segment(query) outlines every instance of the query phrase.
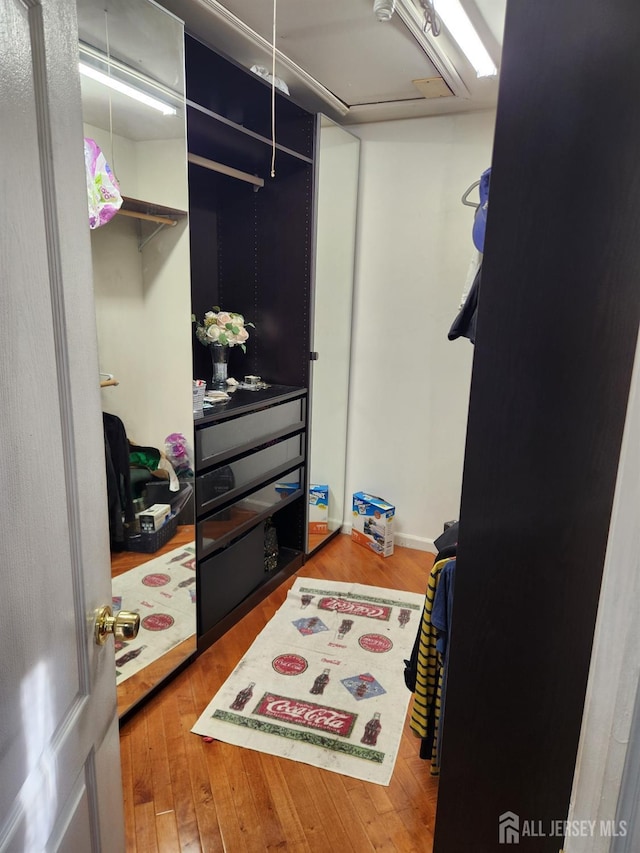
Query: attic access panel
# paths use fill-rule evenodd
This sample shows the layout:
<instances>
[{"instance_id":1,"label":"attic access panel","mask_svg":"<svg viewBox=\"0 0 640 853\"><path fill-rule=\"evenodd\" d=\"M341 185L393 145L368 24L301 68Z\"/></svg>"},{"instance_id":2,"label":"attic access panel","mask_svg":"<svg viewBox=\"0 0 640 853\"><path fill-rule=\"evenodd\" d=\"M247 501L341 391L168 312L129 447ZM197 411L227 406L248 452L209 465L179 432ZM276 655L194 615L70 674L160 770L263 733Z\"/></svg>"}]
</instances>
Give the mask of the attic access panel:
<instances>
[{"instance_id":1,"label":"attic access panel","mask_svg":"<svg viewBox=\"0 0 640 853\"><path fill-rule=\"evenodd\" d=\"M387 23L378 22L373 12L373 0L278 0L276 46L350 107L369 104L421 99L411 80L437 77L438 72L397 14ZM256 3L252 0L224 0L225 7L270 42L272 34L272 3Z\"/></svg>"}]
</instances>

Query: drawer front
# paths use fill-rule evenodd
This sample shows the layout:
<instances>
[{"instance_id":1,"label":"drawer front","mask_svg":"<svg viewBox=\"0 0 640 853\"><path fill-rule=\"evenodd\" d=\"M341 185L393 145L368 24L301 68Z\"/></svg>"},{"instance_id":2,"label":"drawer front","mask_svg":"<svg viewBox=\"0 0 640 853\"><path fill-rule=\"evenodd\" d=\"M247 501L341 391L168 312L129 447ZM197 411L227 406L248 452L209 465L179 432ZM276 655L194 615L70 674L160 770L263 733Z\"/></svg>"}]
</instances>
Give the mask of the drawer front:
<instances>
[{"instance_id":1,"label":"drawer front","mask_svg":"<svg viewBox=\"0 0 640 853\"><path fill-rule=\"evenodd\" d=\"M220 510L197 524L198 552L201 557L207 555L222 541L239 534L258 519L275 512L285 499L291 496L299 497L302 493L302 468L284 474L282 480L292 489L285 492L276 490L281 479L276 479L237 502Z\"/></svg>"},{"instance_id":2,"label":"drawer front","mask_svg":"<svg viewBox=\"0 0 640 853\"><path fill-rule=\"evenodd\" d=\"M264 581L266 573L265 568L264 523L260 523L245 535L226 548L199 564L198 587L199 634L203 635L230 612Z\"/></svg>"},{"instance_id":3,"label":"drawer front","mask_svg":"<svg viewBox=\"0 0 640 853\"><path fill-rule=\"evenodd\" d=\"M276 476L278 469L285 470L287 466L304 459L304 432L286 439L276 442L269 446L234 461L227 465L222 465L198 477L196 483L196 500L199 515L213 511L215 507L223 503L253 484L259 485L260 479L266 478L272 473Z\"/></svg>"},{"instance_id":4,"label":"drawer front","mask_svg":"<svg viewBox=\"0 0 640 853\"><path fill-rule=\"evenodd\" d=\"M260 439L266 439L282 430L300 428L304 428L304 399L300 398L276 406L211 425L196 431L196 464L199 469L215 462L219 455L228 455L236 449L240 453L244 449L260 443Z\"/></svg>"}]
</instances>

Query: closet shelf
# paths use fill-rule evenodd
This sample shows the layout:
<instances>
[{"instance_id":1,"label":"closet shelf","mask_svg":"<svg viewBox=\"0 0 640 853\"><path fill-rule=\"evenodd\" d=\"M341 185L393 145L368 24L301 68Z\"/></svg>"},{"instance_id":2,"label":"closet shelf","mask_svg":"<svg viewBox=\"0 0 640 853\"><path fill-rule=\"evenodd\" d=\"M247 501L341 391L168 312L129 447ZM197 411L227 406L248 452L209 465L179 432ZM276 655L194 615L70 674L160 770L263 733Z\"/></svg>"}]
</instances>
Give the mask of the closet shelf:
<instances>
[{"instance_id":1,"label":"closet shelf","mask_svg":"<svg viewBox=\"0 0 640 853\"><path fill-rule=\"evenodd\" d=\"M211 121L210 128L214 138L224 128L230 133L235 133L247 140L255 141L260 148L266 147L271 148L273 144L272 139L266 137L211 110L188 98L186 102L188 115L199 115L202 119ZM276 141L275 147L278 151L286 154L293 158L309 164L313 163L312 157L284 145ZM217 124L218 130L214 130Z\"/></svg>"},{"instance_id":2,"label":"closet shelf","mask_svg":"<svg viewBox=\"0 0 640 853\"><path fill-rule=\"evenodd\" d=\"M139 242L138 247L139 251L160 231L165 227L174 227L179 220L187 216L187 211L141 200L130 197L123 196L123 203L118 211L118 215L133 218L139 221L154 223L158 226L149 236Z\"/></svg>"}]
</instances>

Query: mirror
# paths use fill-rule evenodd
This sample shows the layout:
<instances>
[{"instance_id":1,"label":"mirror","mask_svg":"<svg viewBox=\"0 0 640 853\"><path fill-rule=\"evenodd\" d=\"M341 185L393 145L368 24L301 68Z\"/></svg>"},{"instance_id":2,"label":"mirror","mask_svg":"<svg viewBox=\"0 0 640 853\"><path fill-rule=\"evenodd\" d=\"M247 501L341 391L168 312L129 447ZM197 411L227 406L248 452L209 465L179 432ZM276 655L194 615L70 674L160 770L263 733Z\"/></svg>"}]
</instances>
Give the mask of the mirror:
<instances>
[{"instance_id":1,"label":"mirror","mask_svg":"<svg viewBox=\"0 0 640 853\"><path fill-rule=\"evenodd\" d=\"M136 641L115 644L119 712L122 716L171 672L195 652L195 558L193 516L189 499L177 516L175 510L190 492L189 469L193 464L189 239L186 214L188 202L184 92L183 28L181 22L149 0L78 0L84 136L95 141L117 179L124 202L115 217L91 231L94 289L102 390L110 509L113 609L139 610L142 628ZM138 512L158 504L172 507L174 515L162 525L166 508L139 519ZM191 465L177 451L186 443ZM124 91L112 88L112 80L131 87ZM184 436L184 441L166 442L171 434ZM165 109L149 106L149 95Z\"/></svg>"},{"instance_id":2,"label":"mirror","mask_svg":"<svg viewBox=\"0 0 640 853\"><path fill-rule=\"evenodd\" d=\"M310 497L308 543L307 552L311 552L342 527L345 509L346 444L350 362L352 310L359 172L360 140L322 115L320 119L320 142L318 155L316 257L312 348L319 356L312 364L312 378L310 420Z\"/></svg>"}]
</instances>

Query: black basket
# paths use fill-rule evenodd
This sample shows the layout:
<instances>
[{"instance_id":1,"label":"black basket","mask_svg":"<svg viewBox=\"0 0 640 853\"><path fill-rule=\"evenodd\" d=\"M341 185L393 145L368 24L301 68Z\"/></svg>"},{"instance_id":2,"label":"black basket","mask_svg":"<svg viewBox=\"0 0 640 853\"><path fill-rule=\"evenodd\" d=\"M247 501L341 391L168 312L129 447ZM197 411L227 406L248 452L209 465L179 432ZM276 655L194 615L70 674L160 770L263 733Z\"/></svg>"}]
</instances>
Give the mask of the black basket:
<instances>
[{"instance_id":1,"label":"black basket","mask_svg":"<svg viewBox=\"0 0 640 853\"><path fill-rule=\"evenodd\" d=\"M167 520L162 527L155 531L151 532L143 532L132 535L126 538L126 550L135 552L148 553L154 553L171 540L176 532L178 524L178 515L174 515Z\"/></svg>"},{"instance_id":2,"label":"black basket","mask_svg":"<svg viewBox=\"0 0 640 853\"><path fill-rule=\"evenodd\" d=\"M170 541L176 533L181 510L185 505L191 496L193 489L190 484L183 484L181 490L176 494L171 503L173 514L157 531L135 533L126 537L126 550L141 553L154 553Z\"/></svg>"}]
</instances>

